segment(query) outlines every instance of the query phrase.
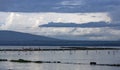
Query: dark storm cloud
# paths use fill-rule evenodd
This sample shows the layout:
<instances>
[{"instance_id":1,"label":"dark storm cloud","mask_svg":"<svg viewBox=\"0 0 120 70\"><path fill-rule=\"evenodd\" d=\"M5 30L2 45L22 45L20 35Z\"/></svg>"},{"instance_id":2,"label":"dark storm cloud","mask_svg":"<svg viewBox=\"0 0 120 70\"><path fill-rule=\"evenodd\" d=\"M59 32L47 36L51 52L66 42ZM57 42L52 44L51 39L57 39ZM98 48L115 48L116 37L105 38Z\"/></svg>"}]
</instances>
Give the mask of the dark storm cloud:
<instances>
[{"instance_id":1,"label":"dark storm cloud","mask_svg":"<svg viewBox=\"0 0 120 70\"><path fill-rule=\"evenodd\" d=\"M51 9L53 6L57 6L56 3L60 1L58 0L53 0L55 1L51 0L0 0L0 11L9 12L43 12L47 11L45 12L49 11L48 12L53 10Z\"/></svg>"},{"instance_id":2,"label":"dark storm cloud","mask_svg":"<svg viewBox=\"0 0 120 70\"><path fill-rule=\"evenodd\" d=\"M120 22L119 20L120 18L120 13L119 15L120 9L119 11L120 5L120 0L0 0L0 11L5 12L53 12L68 13L88 13L93 12L91 13L98 12L108 12L110 17L111 17L113 22L118 23ZM68 3L65 3L66 2ZM65 4L62 4L63 3ZM78 4L75 4L76 3Z\"/></svg>"},{"instance_id":3,"label":"dark storm cloud","mask_svg":"<svg viewBox=\"0 0 120 70\"><path fill-rule=\"evenodd\" d=\"M120 10L119 7L120 9L120 0L83 0L86 2L86 6L88 6L87 10L88 8L89 12L90 10L94 12L96 11L97 12L108 12L108 13L112 20L112 23L120 23L120 13L119 15Z\"/></svg>"},{"instance_id":4,"label":"dark storm cloud","mask_svg":"<svg viewBox=\"0 0 120 70\"><path fill-rule=\"evenodd\" d=\"M82 24L70 23L64 23L60 22L60 23L51 22L47 24L40 25L40 27L75 27L88 28L94 28L107 27L114 27L112 28L116 27L120 27L120 24L112 24L104 22L91 22Z\"/></svg>"},{"instance_id":5,"label":"dark storm cloud","mask_svg":"<svg viewBox=\"0 0 120 70\"><path fill-rule=\"evenodd\" d=\"M120 9L120 5L116 10L109 12L109 16L111 17L113 23L116 23L120 24L120 11L119 7Z\"/></svg>"},{"instance_id":6,"label":"dark storm cloud","mask_svg":"<svg viewBox=\"0 0 120 70\"><path fill-rule=\"evenodd\" d=\"M0 11L7 11L22 12L51 12L49 11L54 12L99 12L103 11L102 12L114 10L115 8L116 7L120 5L120 0L75 0L72 2L76 1L80 1L86 4L81 5L77 4L79 5L74 5L68 4L70 5L63 5L59 3L66 1L64 0L0 0ZM59 7L58 9L54 9L54 7ZM68 2L70 1L68 0L67 0Z\"/></svg>"},{"instance_id":7,"label":"dark storm cloud","mask_svg":"<svg viewBox=\"0 0 120 70\"><path fill-rule=\"evenodd\" d=\"M100 12L111 11L116 9L116 7L120 6L120 0L75 0L71 1L74 3L77 3L77 5L73 5L70 1L70 3L71 4L63 4L65 5L61 4L61 2L68 1L68 2L69 3L70 0L0 0L0 11L5 11L9 12L7 11L14 12L74 12L72 13L77 12ZM79 2L81 2L85 3L81 5L81 3L80 4L79 6Z\"/></svg>"},{"instance_id":8,"label":"dark storm cloud","mask_svg":"<svg viewBox=\"0 0 120 70\"><path fill-rule=\"evenodd\" d=\"M78 6L66 5L61 5L60 3L64 1L65 0L0 0L0 11L5 12L67 12L65 13L70 12L79 12L79 10L76 10L79 8L79 4ZM72 7L74 8L69 8Z\"/></svg>"}]
</instances>

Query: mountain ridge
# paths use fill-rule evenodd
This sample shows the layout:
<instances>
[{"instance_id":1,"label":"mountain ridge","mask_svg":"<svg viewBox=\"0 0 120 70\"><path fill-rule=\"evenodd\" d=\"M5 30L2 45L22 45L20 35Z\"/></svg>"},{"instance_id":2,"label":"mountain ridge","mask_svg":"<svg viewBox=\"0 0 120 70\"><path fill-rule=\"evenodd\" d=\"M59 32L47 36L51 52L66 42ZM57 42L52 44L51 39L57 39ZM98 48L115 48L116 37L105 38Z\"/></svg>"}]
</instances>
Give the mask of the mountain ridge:
<instances>
[{"instance_id":1,"label":"mountain ridge","mask_svg":"<svg viewBox=\"0 0 120 70\"><path fill-rule=\"evenodd\" d=\"M30 40L58 40L58 39L46 37L47 36L35 35L27 33L18 32L14 31L0 30L0 41L23 41L27 40L25 41Z\"/></svg>"},{"instance_id":2,"label":"mountain ridge","mask_svg":"<svg viewBox=\"0 0 120 70\"><path fill-rule=\"evenodd\" d=\"M52 38L44 36L34 35L26 33L17 32L13 31L0 30L0 46L120 46L120 41L89 41L85 40L85 41L81 40L77 41L79 40L62 40L54 38Z\"/></svg>"}]
</instances>

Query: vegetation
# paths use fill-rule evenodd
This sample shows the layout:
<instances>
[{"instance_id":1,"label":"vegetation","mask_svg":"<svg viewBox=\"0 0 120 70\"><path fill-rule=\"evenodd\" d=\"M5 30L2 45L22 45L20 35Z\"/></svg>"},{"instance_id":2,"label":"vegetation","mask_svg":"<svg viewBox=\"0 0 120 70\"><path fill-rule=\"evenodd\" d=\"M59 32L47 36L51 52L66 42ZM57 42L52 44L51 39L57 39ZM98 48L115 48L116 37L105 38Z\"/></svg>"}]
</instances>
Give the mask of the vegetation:
<instances>
[{"instance_id":1,"label":"vegetation","mask_svg":"<svg viewBox=\"0 0 120 70\"><path fill-rule=\"evenodd\" d=\"M89 64L85 63L77 63L67 62L55 61L33 61L21 59L17 59L19 60L10 60L10 62L14 62L23 63L55 63L68 64L77 64L81 65L81 64L85 65L89 65L102 66L118 66L119 68L120 64L97 64L97 62L90 62ZM0 61L9 61L6 59L0 59Z\"/></svg>"},{"instance_id":2,"label":"vegetation","mask_svg":"<svg viewBox=\"0 0 120 70\"><path fill-rule=\"evenodd\" d=\"M0 59L0 61L9 61L6 59Z\"/></svg>"},{"instance_id":3,"label":"vegetation","mask_svg":"<svg viewBox=\"0 0 120 70\"><path fill-rule=\"evenodd\" d=\"M25 63L29 63L33 61L26 60L20 59L18 60L11 60L9 61L14 62Z\"/></svg>"}]
</instances>

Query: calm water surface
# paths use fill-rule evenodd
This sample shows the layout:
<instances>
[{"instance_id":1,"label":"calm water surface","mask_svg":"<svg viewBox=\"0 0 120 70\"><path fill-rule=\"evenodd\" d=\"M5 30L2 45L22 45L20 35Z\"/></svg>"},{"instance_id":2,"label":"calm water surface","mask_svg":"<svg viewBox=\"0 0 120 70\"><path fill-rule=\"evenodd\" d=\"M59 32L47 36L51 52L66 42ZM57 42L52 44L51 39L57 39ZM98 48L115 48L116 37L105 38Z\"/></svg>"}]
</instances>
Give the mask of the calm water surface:
<instances>
[{"instance_id":1,"label":"calm water surface","mask_svg":"<svg viewBox=\"0 0 120 70\"><path fill-rule=\"evenodd\" d=\"M7 52L3 51L0 51L0 59L9 59L7 60L16 59L23 59L37 61L37 60L40 61L59 61L63 62L80 63L84 63L89 64L89 63L94 61L95 62L99 63L100 64L120 64L120 50L76 50L78 51L73 50L71 51L30 51L32 52L28 51L5 51ZM46 63L39 64L37 63L17 63L11 62L7 61L9 62L0 62L0 70L6 70L10 69L15 70L120 70L120 67L110 66L96 66L75 64L66 64L48 63L50 64Z\"/></svg>"}]
</instances>

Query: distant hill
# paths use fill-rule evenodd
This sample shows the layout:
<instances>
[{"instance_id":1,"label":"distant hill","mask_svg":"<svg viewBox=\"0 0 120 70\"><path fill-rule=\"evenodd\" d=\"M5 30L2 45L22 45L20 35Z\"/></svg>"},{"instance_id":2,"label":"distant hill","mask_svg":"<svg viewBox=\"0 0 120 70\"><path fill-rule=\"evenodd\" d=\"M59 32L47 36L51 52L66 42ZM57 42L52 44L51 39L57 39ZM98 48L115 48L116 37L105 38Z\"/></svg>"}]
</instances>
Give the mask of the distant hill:
<instances>
[{"instance_id":1,"label":"distant hill","mask_svg":"<svg viewBox=\"0 0 120 70\"><path fill-rule=\"evenodd\" d=\"M26 33L17 32L13 31L6 31L2 30L2 32L0 29L0 41L42 41L40 40L44 41L55 40L59 40L57 39L51 38L43 36L35 35L30 34Z\"/></svg>"},{"instance_id":2,"label":"distant hill","mask_svg":"<svg viewBox=\"0 0 120 70\"><path fill-rule=\"evenodd\" d=\"M0 45L45 45L49 43L50 42L57 41L61 41L59 39L51 38L45 36L35 35L27 33L24 33L12 31L0 30Z\"/></svg>"},{"instance_id":3,"label":"distant hill","mask_svg":"<svg viewBox=\"0 0 120 70\"><path fill-rule=\"evenodd\" d=\"M83 41L69 40L63 40L52 38L47 37L43 36L29 34L27 33L23 33L19 32L11 31L0 30L0 45L3 46L1 45L8 46L120 46L120 41Z\"/></svg>"}]
</instances>

